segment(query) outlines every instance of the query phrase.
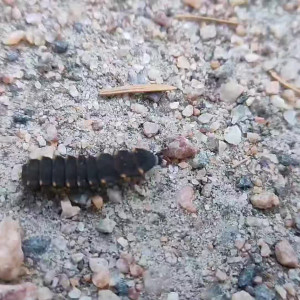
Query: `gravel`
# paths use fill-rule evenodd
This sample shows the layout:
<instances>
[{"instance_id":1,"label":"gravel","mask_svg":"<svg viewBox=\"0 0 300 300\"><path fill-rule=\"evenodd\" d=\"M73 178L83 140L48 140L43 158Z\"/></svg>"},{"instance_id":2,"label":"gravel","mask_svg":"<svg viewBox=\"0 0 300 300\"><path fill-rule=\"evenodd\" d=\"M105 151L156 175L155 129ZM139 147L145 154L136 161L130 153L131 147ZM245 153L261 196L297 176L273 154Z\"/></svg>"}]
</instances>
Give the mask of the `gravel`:
<instances>
[{"instance_id":1,"label":"gravel","mask_svg":"<svg viewBox=\"0 0 300 300\"><path fill-rule=\"evenodd\" d=\"M24 258L6 250L5 261L17 268L12 280L2 284L0 288L19 289L28 281L32 283L26 290L48 287L53 299L124 299L160 300L173 299L271 299L277 297L299 298L299 229L300 165L299 94L291 88L300 86L299 71L299 4L295 1L202 1L198 0L126 1L91 0L75 1L28 1L2 0L0 16L0 119L0 221L7 215L20 222L16 241L22 240ZM24 188L20 176L22 165L30 158L37 159L59 155L97 155L103 152L112 154L121 149L132 149L138 147L145 148L159 155L163 164L154 168L140 180L98 191L30 191ZM100 89L138 84L173 84L177 89L166 93L128 94L106 97L99 95ZM192 22L175 16L188 14L199 15L239 22L238 26L211 21ZM91 258L107 262L104 274L101 268L94 272L88 264ZM290 84L289 89L270 74L271 70ZM13 240L4 234L3 250ZM25 268L32 276L19 272L23 262ZM289 241L282 251L281 241ZM99 293L96 285L106 287ZM250 271L255 264L258 272Z\"/></svg>"}]
</instances>

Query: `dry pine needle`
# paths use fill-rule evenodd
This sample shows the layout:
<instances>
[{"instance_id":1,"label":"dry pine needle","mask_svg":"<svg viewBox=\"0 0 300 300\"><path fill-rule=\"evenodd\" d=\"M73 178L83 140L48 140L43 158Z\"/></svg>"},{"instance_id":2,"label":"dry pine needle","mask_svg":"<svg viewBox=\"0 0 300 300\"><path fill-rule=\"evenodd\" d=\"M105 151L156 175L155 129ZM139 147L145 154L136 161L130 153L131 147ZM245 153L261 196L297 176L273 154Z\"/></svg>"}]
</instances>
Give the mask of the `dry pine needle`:
<instances>
[{"instance_id":1,"label":"dry pine needle","mask_svg":"<svg viewBox=\"0 0 300 300\"><path fill-rule=\"evenodd\" d=\"M169 91L177 89L176 87L170 85L158 84L146 84L144 85L134 85L124 86L107 89L103 89L100 91L100 95L105 96L110 96L122 94L131 93L145 93L158 92L162 92Z\"/></svg>"}]
</instances>

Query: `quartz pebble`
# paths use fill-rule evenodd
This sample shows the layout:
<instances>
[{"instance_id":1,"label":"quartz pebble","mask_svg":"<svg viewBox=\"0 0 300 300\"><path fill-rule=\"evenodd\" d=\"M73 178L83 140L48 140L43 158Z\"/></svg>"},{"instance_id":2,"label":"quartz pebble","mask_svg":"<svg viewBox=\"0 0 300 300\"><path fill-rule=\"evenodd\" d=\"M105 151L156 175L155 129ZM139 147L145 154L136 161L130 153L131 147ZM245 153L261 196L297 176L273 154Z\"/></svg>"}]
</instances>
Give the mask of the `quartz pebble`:
<instances>
[{"instance_id":1,"label":"quartz pebble","mask_svg":"<svg viewBox=\"0 0 300 300\"><path fill-rule=\"evenodd\" d=\"M193 106L191 105L187 105L183 111L182 110L182 115L186 117L191 117L193 114Z\"/></svg>"},{"instance_id":2,"label":"quartz pebble","mask_svg":"<svg viewBox=\"0 0 300 300\"><path fill-rule=\"evenodd\" d=\"M245 56L245 60L249 63L253 63L259 61L260 57L260 56L254 53L250 53L246 55Z\"/></svg>"},{"instance_id":3,"label":"quartz pebble","mask_svg":"<svg viewBox=\"0 0 300 300\"><path fill-rule=\"evenodd\" d=\"M229 143L229 144L236 145L240 144L242 136L242 134L238 126L236 125L234 126L232 126L225 129L224 136L225 141Z\"/></svg>"},{"instance_id":4,"label":"quartz pebble","mask_svg":"<svg viewBox=\"0 0 300 300\"><path fill-rule=\"evenodd\" d=\"M277 293L280 297L280 298L284 300L287 299L287 293L285 289L283 289L285 288L279 285L275 285L275 289Z\"/></svg>"},{"instance_id":5,"label":"quartz pebble","mask_svg":"<svg viewBox=\"0 0 300 300\"><path fill-rule=\"evenodd\" d=\"M283 113L283 116L287 123L292 126L296 125L297 121L296 117L297 115L296 111L292 110L288 110Z\"/></svg>"},{"instance_id":6,"label":"quartz pebble","mask_svg":"<svg viewBox=\"0 0 300 300\"><path fill-rule=\"evenodd\" d=\"M244 92L244 87L240 85L235 81L230 81L227 83L222 85L220 91L220 96L221 100L226 102L231 103L235 102L240 95Z\"/></svg>"},{"instance_id":7,"label":"quartz pebble","mask_svg":"<svg viewBox=\"0 0 300 300\"><path fill-rule=\"evenodd\" d=\"M155 136L159 131L159 125L155 123L151 122L145 122L143 126L145 136L147 136L149 138Z\"/></svg>"},{"instance_id":8,"label":"quartz pebble","mask_svg":"<svg viewBox=\"0 0 300 300\"><path fill-rule=\"evenodd\" d=\"M185 56L180 56L179 58L178 56L177 63L177 67L181 69L188 69L190 68L190 64L188 60Z\"/></svg>"},{"instance_id":9,"label":"quartz pebble","mask_svg":"<svg viewBox=\"0 0 300 300\"><path fill-rule=\"evenodd\" d=\"M147 107L143 105L138 103L135 103L131 105L131 109L134 113L135 112L139 114L146 115L148 113L148 109Z\"/></svg>"},{"instance_id":10,"label":"quartz pebble","mask_svg":"<svg viewBox=\"0 0 300 300\"><path fill-rule=\"evenodd\" d=\"M104 269L108 269L108 265L109 267L107 260L106 260L103 258L95 257L93 257L89 259L89 266L91 270L95 273L99 272Z\"/></svg>"},{"instance_id":11,"label":"quartz pebble","mask_svg":"<svg viewBox=\"0 0 300 300\"><path fill-rule=\"evenodd\" d=\"M102 290L98 292L98 300L120 300L120 298L115 294L111 291L109 290Z\"/></svg>"},{"instance_id":12,"label":"quartz pebble","mask_svg":"<svg viewBox=\"0 0 300 300\"><path fill-rule=\"evenodd\" d=\"M279 242L278 242L275 247L275 254L277 259L280 264L286 267L292 268L296 268L299 267L298 258L296 252L287 240L283 240Z\"/></svg>"},{"instance_id":13,"label":"quartz pebble","mask_svg":"<svg viewBox=\"0 0 300 300\"><path fill-rule=\"evenodd\" d=\"M79 96L79 93L76 87L77 86L71 85L69 88L69 94L73 97L75 98Z\"/></svg>"},{"instance_id":14,"label":"quartz pebble","mask_svg":"<svg viewBox=\"0 0 300 300\"><path fill-rule=\"evenodd\" d=\"M291 107L285 103L284 99L276 95L272 95L270 100L271 100L272 105L273 105L278 108L281 109L288 109Z\"/></svg>"},{"instance_id":15,"label":"quartz pebble","mask_svg":"<svg viewBox=\"0 0 300 300\"><path fill-rule=\"evenodd\" d=\"M269 257L271 255L271 251L269 245L265 242L263 240L259 240L258 243L258 244L261 248L261 256L264 257Z\"/></svg>"},{"instance_id":16,"label":"quartz pebble","mask_svg":"<svg viewBox=\"0 0 300 300\"><path fill-rule=\"evenodd\" d=\"M226 273L218 269L216 273L216 278L221 282L222 282L226 281L228 277L227 277Z\"/></svg>"},{"instance_id":17,"label":"quartz pebble","mask_svg":"<svg viewBox=\"0 0 300 300\"><path fill-rule=\"evenodd\" d=\"M101 289L106 288L109 286L110 280L110 274L108 269L103 268L100 272L99 270L98 272L93 274L92 281L95 286Z\"/></svg>"},{"instance_id":18,"label":"quartz pebble","mask_svg":"<svg viewBox=\"0 0 300 300\"><path fill-rule=\"evenodd\" d=\"M195 148L193 146L186 138L181 136L182 137L179 137L173 141L168 145L167 149L164 150L164 155L165 155L170 158L184 159L187 158L194 157L197 152Z\"/></svg>"},{"instance_id":19,"label":"quartz pebble","mask_svg":"<svg viewBox=\"0 0 300 300\"><path fill-rule=\"evenodd\" d=\"M279 199L274 193L270 192L261 192L263 193L253 195L250 200L251 200L252 205L256 208L263 209L269 209L273 207L277 206L280 204Z\"/></svg>"},{"instance_id":20,"label":"quartz pebble","mask_svg":"<svg viewBox=\"0 0 300 300\"><path fill-rule=\"evenodd\" d=\"M20 30L10 33L3 41L3 43L6 45L11 45L9 46L16 45L21 42L24 38L25 36L25 32L21 30Z\"/></svg>"},{"instance_id":21,"label":"quartz pebble","mask_svg":"<svg viewBox=\"0 0 300 300\"><path fill-rule=\"evenodd\" d=\"M126 259L121 258L117 260L116 265L116 266L120 272L125 274L129 273L129 265L128 261L124 260Z\"/></svg>"},{"instance_id":22,"label":"quartz pebble","mask_svg":"<svg viewBox=\"0 0 300 300\"><path fill-rule=\"evenodd\" d=\"M238 292L234 294L233 294L231 299L234 300L254 300L254 299L250 294L245 291L240 291Z\"/></svg>"},{"instance_id":23,"label":"quartz pebble","mask_svg":"<svg viewBox=\"0 0 300 300\"><path fill-rule=\"evenodd\" d=\"M74 287L69 291L68 296L70 299L79 299L81 295L81 292L78 288Z\"/></svg>"},{"instance_id":24,"label":"quartz pebble","mask_svg":"<svg viewBox=\"0 0 300 300\"><path fill-rule=\"evenodd\" d=\"M195 196L193 188L190 186L185 186L178 191L176 197L177 203L183 208L189 212L193 213L197 212L197 209L193 202L195 198Z\"/></svg>"},{"instance_id":25,"label":"quartz pebble","mask_svg":"<svg viewBox=\"0 0 300 300\"><path fill-rule=\"evenodd\" d=\"M38 300L49 300L53 299L53 295L51 291L48 287L40 287L38 290Z\"/></svg>"},{"instance_id":26,"label":"quartz pebble","mask_svg":"<svg viewBox=\"0 0 300 300\"><path fill-rule=\"evenodd\" d=\"M21 271L21 267L24 259L24 255L22 250L21 233L21 229L18 222L13 220L10 218L4 218L0 224L0 280L9 281L17 279Z\"/></svg>"},{"instance_id":27,"label":"quartz pebble","mask_svg":"<svg viewBox=\"0 0 300 300\"><path fill-rule=\"evenodd\" d=\"M168 300L179 300L179 296L178 293L174 292L172 292L168 294L167 299Z\"/></svg>"},{"instance_id":28,"label":"quartz pebble","mask_svg":"<svg viewBox=\"0 0 300 300\"><path fill-rule=\"evenodd\" d=\"M65 218L71 218L79 214L80 210L81 210L80 207L76 206L72 206L70 200L64 200L60 202L62 203L61 204L62 212L61 216Z\"/></svg>"},{"instance_id":29,"label":"quartz pebble","mask_svg":"<svg viewBox=\"0 0 300 300\"><path fill-rule=\"evenodd\" d=\"M64 156L65 154L66 156L67 151L66 146L63 144L59 144L57 148L57 150L59 154Z\"/></svg>"},{"instance_id":30,"label":"quartz pebble","mask_svg":"<svg viewBox=\"0 0 300 300\"><path fill-rule=\"evenodd\" d=\"M48 141L57 141L58 137L58 133L55 125L49 124L51 125L47 126L46 131L45 139Z\"/></svg>"},{"instance_id":31,"label":"quartz pebble","mask_svg":"<svg viewBox=\"0 0 300 300\"><path fill-rule=\"evenodd\" d=\"M203 26L200 30L200 34L201 38L205 41L207 41L216 37L217 33L216 30L216 26L212 24L213 25L209 25Z\"/></svg>"},{"instance_id":32,"label":"quartz pebble","mask_svg":"<svg viewBox=\"0 0 300 300\"><path fill-rule=\"evenodd\" d=\"M282 94L282 98L291 104L295 104L296 100L296 96L294 91L290 89L285 89L287 90L284 90Z\"/></svg>"},{"instance_id":33,"label":"quartz pebble","mask_svg":"<svg viewBox=\"0 0 300 300\"><path fill-rule=\"evenodd\" d=\"M208 113L205 113L201 114L198 118L199 122L204 124L208 123L212 120L213 116L212 114Z\"/></svg>"}]
</instances>

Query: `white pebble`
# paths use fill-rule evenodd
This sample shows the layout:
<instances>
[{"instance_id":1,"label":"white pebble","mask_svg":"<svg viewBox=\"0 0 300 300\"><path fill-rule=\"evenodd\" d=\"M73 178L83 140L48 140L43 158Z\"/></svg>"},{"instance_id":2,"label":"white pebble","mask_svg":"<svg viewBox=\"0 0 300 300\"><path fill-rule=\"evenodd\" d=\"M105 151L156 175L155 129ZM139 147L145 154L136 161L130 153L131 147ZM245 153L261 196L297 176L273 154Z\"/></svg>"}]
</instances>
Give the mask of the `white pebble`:
<instances>
[{"instance_id":1,"label":"white pebble","mask_svg":"<svg viewBox=\"0 0 300 300\"><path fill-rule=\"evenodd\" d=\"M283 113L284 120L285 119L288 123L289 125L293 126L295 125L297 121L296 116L296 111L292 110L288 110Z\"/></svg>"},{"instance_id":2,"label":"white pebble","mask_svg":"<svg viewBox=\"0 0 300 300\"><path fill-rule=\"evenodd\" d=\"M205 41L215 38L217 33L216 30L216 26L214 25L206 25L208 26L203 26L200 30L200 34L201 38Z\"/></svg>"},{"instance_id":3,"label":"white pebble","mask_svg":"<svg viewBox=\"0 0 300 300\"><path fill-rule=\"evenodd\" d=\"M225 140L230 144L237 145L241 142L241 139L242 135L240 130L238 126L236 125L234 126L232 126L225 129L224 136Z\"/></svg>"},{"instance_id":4,"label":"white pebble","mask_svg":"<svg viewBox=\"0 0 300 300\"><path fill-rule=\"evenodd\" d=\"M182 115L186 117L191 117L193 115L193 111L194 109L192 105L187 105L183 111L182 110Z\"/></svg>"},{"instance_id":5,"label":"white pebble","mask_svg":"<svg viewBox=\"0 0 300 300\"><path fill-rule=\"evenodd\" d=\"M66 146L63 144L59 144L58 149L57 147L57 151L58 151L60 155L66 155L67 151Z\"/></svg>"}]
</instances>

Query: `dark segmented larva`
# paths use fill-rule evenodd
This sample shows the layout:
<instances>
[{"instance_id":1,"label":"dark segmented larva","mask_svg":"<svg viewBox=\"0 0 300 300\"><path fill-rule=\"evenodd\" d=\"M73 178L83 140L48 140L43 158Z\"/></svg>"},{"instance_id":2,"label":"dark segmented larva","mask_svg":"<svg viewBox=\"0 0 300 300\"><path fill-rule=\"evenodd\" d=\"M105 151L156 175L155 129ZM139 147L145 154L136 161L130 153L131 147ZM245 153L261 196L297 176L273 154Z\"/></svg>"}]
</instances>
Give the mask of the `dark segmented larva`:
<instances>
[{"instance_id":1,"label":"dark segmented larva","mask_svg":"<svg viewBox=\"0 0 300 300\"><path fill-rule=\"evenodd\" d=\"M86 157L82 156L77 157L69 156L65 158L58 156L52 159L47 157L42 157L40 160L36 159L31 159L27 164L23 165L22 172L22 176L23 184L31 188L48 187L54 187L61 188L65 187L72 188L97 188L101 186L112 186L118 184L121 180L128 181L135 179L142 178L144 174L156 165L160 163L160 158L149 151L138 148L131 152L124 150L120 150L117 154L113 155L103 153L96 157L90 156Z\"/></svg>"}]
</instances>

